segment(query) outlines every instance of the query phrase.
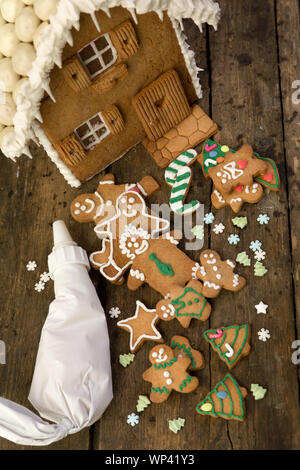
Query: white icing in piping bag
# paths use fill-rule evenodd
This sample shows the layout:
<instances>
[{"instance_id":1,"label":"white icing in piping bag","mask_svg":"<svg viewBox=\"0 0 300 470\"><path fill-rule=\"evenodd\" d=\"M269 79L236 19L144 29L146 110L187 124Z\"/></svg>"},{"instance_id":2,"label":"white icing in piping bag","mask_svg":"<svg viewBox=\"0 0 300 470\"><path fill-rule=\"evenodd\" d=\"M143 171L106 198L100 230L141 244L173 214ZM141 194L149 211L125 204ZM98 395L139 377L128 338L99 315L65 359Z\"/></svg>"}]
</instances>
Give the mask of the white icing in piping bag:
<instances>
[{"instance_id":1,"label":"white icing in piping bag","mask_svg":"<svg viewBox=\"0 0 300 470\"><path fill-rule=\"evenodd\" d=\"M58 221L53 224L54 248L48 258L49 270L54 281L55 299L50 305L48 316L43 327L29 396L29 400L39 413L41 417L22 406L0 397L0 436L18 444L42 446L50 444L91 425L100 418L112 399L112 386L109 341L105 315L93 284L88 273L90 267L86 252L73 241L63 221ZM43 418L52 422L43 421Z\"/></svg>"}]
</instances>

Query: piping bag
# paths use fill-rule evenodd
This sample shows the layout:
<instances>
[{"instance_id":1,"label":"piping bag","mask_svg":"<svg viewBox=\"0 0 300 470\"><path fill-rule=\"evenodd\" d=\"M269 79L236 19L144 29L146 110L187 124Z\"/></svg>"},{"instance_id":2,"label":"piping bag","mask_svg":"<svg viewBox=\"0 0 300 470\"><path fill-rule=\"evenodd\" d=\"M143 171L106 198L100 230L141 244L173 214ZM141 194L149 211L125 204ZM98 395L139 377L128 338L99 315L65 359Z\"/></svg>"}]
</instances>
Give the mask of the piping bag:
<instances>
[{"instance_id":1,"label":"piping bag","mask_svg":"<svg viewBox=\"0 0 300 470\"><path fill-rule=\"evenodd\" d=\"M50 304L49 312L42 330L31 387L28 399L38 412L40 417L26 408L6 399L0 398L0 436L18 444L42 446L50 444L91 425L99 419L113 398L109 341L105 315L94 286L88 274L90 267L86 252L73 241L63 221L53 222L54 248L48 258L49 272L54 280L55 300Z\"/></svg>"}]
</instances>

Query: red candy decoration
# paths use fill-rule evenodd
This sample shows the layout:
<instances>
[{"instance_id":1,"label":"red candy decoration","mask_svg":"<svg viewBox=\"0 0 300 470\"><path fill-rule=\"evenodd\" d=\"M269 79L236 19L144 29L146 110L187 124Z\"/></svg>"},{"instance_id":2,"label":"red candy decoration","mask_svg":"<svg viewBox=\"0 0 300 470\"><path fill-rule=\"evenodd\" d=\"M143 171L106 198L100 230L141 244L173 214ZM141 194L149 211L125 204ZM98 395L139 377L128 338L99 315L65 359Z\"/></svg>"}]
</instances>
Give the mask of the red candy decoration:
<instances>
[{"instance_id":1,"label":"red candy decoration","mask_svg":"<svg viewBox=\"0 0 300 470\"><path fill-rule=\"evenodd\" d=\"M236 191L240 193L243 191L243 185L240 185L236 187L235 190Z\"/></svg>"},{"instance_id":2,"label":"red candy decoration","mask_svg":"<svg viewBox=\"0 0 300 470\"><path fill-rule=\"evenodd\" d=\"M273 179L273 175L270 173L268 173L264 175L262 179L267 182L271 182Z\"/></svg>"},{"instance_id":3,"label":"red candy decoration","mask_svg":"<svg viewBox=\"0 0 300 470\"><path fill-rule=\"evenodd\" d=\"M240 160L237 162L239 166L243 171L245 169L248 163L247 160Z\"/></svg>"}]
</instances>

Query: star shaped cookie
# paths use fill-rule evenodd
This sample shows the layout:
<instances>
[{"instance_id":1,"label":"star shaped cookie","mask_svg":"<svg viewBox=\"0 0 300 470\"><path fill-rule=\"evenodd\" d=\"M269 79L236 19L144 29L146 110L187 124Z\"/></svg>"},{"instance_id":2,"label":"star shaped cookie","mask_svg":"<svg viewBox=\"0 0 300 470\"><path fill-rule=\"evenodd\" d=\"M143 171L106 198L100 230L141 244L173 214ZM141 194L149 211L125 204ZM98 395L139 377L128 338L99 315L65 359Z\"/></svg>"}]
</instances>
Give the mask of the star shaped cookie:
<instances>
[{"instance_id":1,"label":"star shaped cookie","mask_svg":"<svg viewBox=\"0 0 300 470\"><path fill-rule=\"evenodd\" d=\"M159 317L155 309L147 309L145 305L137 299L136 304L136 310L134 316L128 318L120 321L116 324L123 329L129 331L130 335L130 350L133 354L142 346L145 341L150 340L161 343L164 342L160 333L156 328L156 325L160 318Z\"/></svg>"}]
</instances>

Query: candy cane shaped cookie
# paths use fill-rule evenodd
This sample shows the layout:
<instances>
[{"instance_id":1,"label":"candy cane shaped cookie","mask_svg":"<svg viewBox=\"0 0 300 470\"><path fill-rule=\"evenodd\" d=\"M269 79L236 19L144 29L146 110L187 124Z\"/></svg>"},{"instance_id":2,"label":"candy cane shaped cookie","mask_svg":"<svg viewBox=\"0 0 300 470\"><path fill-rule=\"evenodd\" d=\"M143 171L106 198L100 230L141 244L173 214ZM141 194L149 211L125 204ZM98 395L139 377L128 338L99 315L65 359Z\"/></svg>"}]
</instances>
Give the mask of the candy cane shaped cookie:
<instances>
[{"instance_id":1,"label":"candy cane shaped cookie","mask_svg":"<svg viewBox=\"0 0 300 470\"><path fill-rule=\"evenodd\" d=\"M178 171L175 182L172 187L171 194L169 202L171 210L180 215L185 215L193 212L200 206L200 202L195 200L188 203L184 205L184 201L189 189L192 176L190 167L185 166L187 167L183 167Z\"/></svg>"},{"instance_id":2,"label":"candy cane shaped cookie","mask_svg":"<svg viewBox=\"0 0 300 470\"><path fill-rule=\"evenodd\" d=\"M184 201L190 186L192 175L191 170L188 166L194 162L197 156L197 152L192 149L189 150L184 152L169 165L165 172L165 179L168 184L172 186L170 199L169 203L172 211L181 215L185 215L193 212L201 205L197 200L184 205Z\"/></svg>"}]
</instances>

